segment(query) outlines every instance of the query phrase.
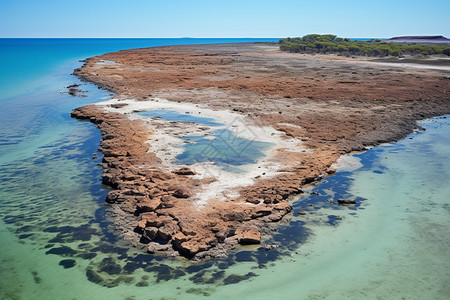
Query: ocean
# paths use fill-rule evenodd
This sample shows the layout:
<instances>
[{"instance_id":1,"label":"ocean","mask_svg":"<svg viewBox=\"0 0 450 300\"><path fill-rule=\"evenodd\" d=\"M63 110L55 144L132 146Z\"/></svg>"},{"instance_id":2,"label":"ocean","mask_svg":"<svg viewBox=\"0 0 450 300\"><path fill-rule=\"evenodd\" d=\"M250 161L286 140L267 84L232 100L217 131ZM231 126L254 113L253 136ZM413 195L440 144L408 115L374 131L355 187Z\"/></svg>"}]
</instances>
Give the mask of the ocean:
<instances>
[{"instance_id":1,"label":"ocean","mask_svg":"<svg viewBox=\"0 0 450 300\"><path fill-rule=\"evenodd\" d=\"M88 57L122 49L169 45L265 41L274 41L278 39L0 39L0 105L0 299L321 299L449 299L450 288L450 117L439 117L420 123L427 130L414 133L401 141L373 148L363 153L352 155L361 167L351 171L342 169L292 201L293 211L287 224L279 227L274 235L263 242L279 246L271 251L259 246L242 247L227 258L198 264L145 254L120 239L109 219L109 209L103 202L109 189L101 184L101 153L97 152L101 136L93 124L70 118L70 110L80 106L109 99L114 95L91 84L81 82L70 74ZM338 206L329 202L341 198L353 198L358 204L351 207ZM76 97L67 94L67 85L81 84L82 96ZM307 215L298 215L299 210L305 210Z\"/></svg>"}]
</instances>

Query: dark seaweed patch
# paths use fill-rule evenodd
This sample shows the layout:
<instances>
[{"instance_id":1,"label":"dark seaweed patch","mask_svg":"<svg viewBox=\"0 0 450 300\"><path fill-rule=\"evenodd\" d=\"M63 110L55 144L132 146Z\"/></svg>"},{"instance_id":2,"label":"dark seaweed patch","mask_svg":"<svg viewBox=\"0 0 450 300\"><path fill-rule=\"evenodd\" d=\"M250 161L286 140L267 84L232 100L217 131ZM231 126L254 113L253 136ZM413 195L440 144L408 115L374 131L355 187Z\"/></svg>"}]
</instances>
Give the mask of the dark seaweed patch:
<instances>
[{"instance_id":1,"label":"dark seaweed patch","mask_svg":"<svg viewBox=\"0 0 450 300\"><path fill-rule=\"evenodd\" d=\"M43 230L45 232L58 232L57 236L49 242L70 243L76 241L89 241L93 235L97 235L98 234L97 230L93 228L88 224L85 224L77 227L71 226L63 226L59 227L55 226L49 227Z\"/></svg>"},{"instance_id":2,"label":"dark seaweed patch","mask_svg":"<svg viewBox=\"0 0 450 300\"><path fill-rule=\"evenodd\" d=\"M101 252L107 254L124 254L127 252L127 248L115 247L113 245L106 243L101 243L96 247L91 250L92 251L97 252Z\"/></svg>"},{"instance_id":3,"label":"dark seaweed patch","mask_svg":"<svg viewBox=\"0 0 450 300\"><path fill-rule=\"evenodd\" d=\"M224 277L225 273L225 271L215 271L217 272L213 272L211 275L213 279L214 278L216 280L222 279Z\"/></svg>"},{"instance_id":4,"label":"dark seaweed patch","mask_svg":"<svg viewBox=\"0 0 450 300\"><path fill-rule=\"evenodd\" d=\"M79 257L83 259L90 260L96 257L97 255L97 253L83 253L81 254L80 254L76 257Z\"/></svg>"},{"instance_id":5,"label":"dark seaweed patch","mask_svg":"<svg viewBox=\"0 0 450 300\"><path fill-rule=\"evenodd\" d=\"M327 224L332 225L330 226L334 226L338 225L338 222L341 218L338 216L333 215L329 215L328 218Z\"/></svg>"},{"instance_id":6,"label":"dark seaweed patch","mask_svg":"<svg viewBox=\"0 0 450 300\"><path fill-rule=\"evenodd\" d=\"M32 233L30 234L22 234L17 237L20 239L24 239L28 238L33 235Z\"/></svg>"},{"instance_id":7,"label":"dark seaweed patch","mask_svg":"<svg viewBox=\"0 0 450 300\"><path fill-rule=\"evenodd\" d=\"M277 260L281 255L281 253L276 249L266 250L265 248L259 247L255 254L255 257L257 260L259 268L263 268L268 263Z\"/></svg>"},{"instance_id":8,"label":"dark seaweed patch","mask_svg":"<svg viewBox=\"0 0 450 300\"><path fill-rule=\"evenodd\" d=\"M74 256L77 252L71 248L66 246L62 246L60 247L52 248L45 253L48 254L53 254L63 256Z\"/></svg>"},{"instance_id":9,"label":"dark seaweed patch","mask_svg":"<svg viewBox=\"0 0 450 300\"><path fill-rule=\"evenodd\" d=\"M18 222L20 222L22 220L22 216L19 215L19 216L8 215L3 218L3 222L6 224L12 224Z\"/></svg>"},{"instance_id":10,"label":"dark seaweed patch","mask_svg":"<svg viewBox=\"0 0 450 300\"><path fill-rule=\"evenodd\" d=\"M104 258L100 263L98 269L100 270L98 271L104 272L110 275L120 274L118 273L120 273L122 269L120 265L114 262L113 258L109 257L108 258Z\"/></svg>"},{"instance_id":11,"label":"dark seaweed patch","mask_svg":"<svg viewBox=\"0 0 450 300\"><path fill-rule=\"evenodd\" d=\"M117 278L113 280L105 280L105 279L90 268L89 267L86 271L86 276L88 280L94 283L107 287L113 287L117 286L122 282L128 283L132 282L134 278L133 277L125 276L120 276Z\"/></svg>"},{"instance_id":12,"label":"dark seaweed patch","mask_svg":"<svg viewBox=\"0 0 450 300\"><path fill-rule=\"evenodd\" d=\"M63 266L65 269L74 267L76 265L76 261L72 259L64 259L66 260L61 260L59 263L59 265Z\"/></svg>"},{"instance_id":13,"label":"dark seaweed patch","mask_svg":"<svg viewBox=\"0 0 450 300\"><path fill-rule=\"evenodd\" d=\"M173 276L172 272L174 269L164 264L162 264L158 266L154 266L146 267L144 270L144 271L149 272L155 272L156 274L156 282L158 282L163 281L161 280L167 281L173 278Z\"/></svg>"},{"instance_id":14,"label":"dark seaweed patch","mask_svg":"<svg viewBox=\"0 0 450 300\"><path fill-rule=\"evenodd\" d=\"M123 267L123 271L129 274L133 273L136 270L142 267L138 264L130 262L129 262Z\"/></svg>"},{"instance_id":15,"label":"dark seaweed patch","mask_svg":"<svg viewBox=\"0 0 450 300\"><path fill-rule=\"evenodd\" d=\"M123 254L119 256L116 258L119 260L125 260L129 258L130 257L126 254Z\"/></svg>"},{"instance_id":16,"label":"dark seaweed patch","mask_svg":"<svg viewBox=\"0 0 450 300\"><path fill-rule=\"evenodd\" d=\"M150 255L143 254L139 254L133 257L128 257L128 255L125 259L128 261L131 261L137 263L146 264L150 262L154 259L154 256Z\"/></svg>"},{"instance_id":17,"label":"dark seaweed patch","mask_svg":"<svg viewBox=\"0 0 450 300\"><path fill-rule=\"evenodd\" d=\"M183 271L179 269L174 269L172 273L173 278L176 279L185 275L187 274Z\"/></svg>"},{"instance_id":18,"label":"dark seaweed patch","mask_svg":"<svg viewBox=\"0 0 450 300\"><path fill-rule=\"evenodd\" d=\"M206 271L207 270L202 270L193 275L194 276L189 277L189 281L190 280L194 283L198 284L205 283L205 281L203 277L205 275Z\"/></svg>"},{"instance_id":19,"label":"dark seaweed patch","mask_svg":"<svg viewBox=\"0 0 450 300\"><path fill-rule=\"evenodd\" d=\"M32 271L31 273L33 276L33 280L36 281L34 282L38 284L43 280L37 275L39 274L35 271Z\"/></svg>"},{"instance_id":20,"label":"dark seaweed patch","mask_svg":"<svg viewBox=\"0 0 450 300\"><path fill-rule=\"evenodd\" d=\"M86 271L86 276L88 280L94 283L101 285L103 284L103 278L90 268L87 268Z\"/></svg>"},{"instance_id":21,"label":"dark seaweed patch","mask_svg":"<svg viewBox=\"0 0 450 300\"><path fill-rule=\"evenodd\" d=\"M210 268L213 264L213 262L208 262L201 264L197 265L193 265L186 268L185 271L190 274L200 271L204 269Z\"/></svg>"},{"instance_id":22,"label":"dark seaweed patch","mask_svg":"<svg viewBox=\"0 0 450 300\"><path fill-rule=\"evenodd\" d=\"M218 280L222 279L225 275L225 271L219 271L208 274L211 276L207 279L205 277L204 282L206 284L213 284L217 282Z\"/></svg>"},{"instance_id":23,"label":"dark seaweed patch","mask_svg":"<svg viewBox=\"0 0 450 300\"><path fill-rule=\"evenodd\" d=\"M186 293L198 295L205 296L210 296L210 293L202 289L198 288L188 288L190 289L186 290Z\"/></svg>"},{"instance_id":24,"label":"dark seaweed patch","mask_svg":"<svg viewBox=\"0 0 450 300\"><path fill-rule=\"evenodd\" d=\"M149 283L145 281L141 281L135 284L137 285L135 286L140 287L145 287L149 285Z\"/></svg>"},{"instance_id":25,"label":"dark seaweed patch","mask_svg":"<svg viewBox=\"0 0 450 300\"><path fill-rule=\"evenodd\" d=\"M148 267L151 266L151 261L153 260L153 256L149 255L139 254L138 255L134 257L130 257L125 255L124 254L123 259L127 261L123 269L126 273L131 273L135 271L136 269L143 268L143 269Z\"/></svg>"},{"instance_id":26,"label":"dark seaweed patch","mask_svg":"<svg viewBox=\"0 0 450 300\"><path fill-rule=\"evenodd\" d=\"M305 222L301 221L291 221L289 226L279 229L277 234L273 238L274 241L291 250L295 250L298 244L304 243L307 239L310 234L310 230L304 227Z\"/></svg>"},{"instance_id":27,"label":"dark seaweed patch","mask_svg":"<svg viewBox=\"0 0 450 300\"><path fill-rule=\"evenodd\" d=\"M227 269L229 266L228 264L223 262L219 262L218 264L217 262L217 268L223 270Z\"/></svg>"},{"instance_id":28,"label":"dark seaweed patch","mask_svg":"<svg viewBox=\"0 0 450 300\"><path fill-rule=\"evenodd\" d=\"M237 253L236 252L235 257L236 261L238 262L253 261L253 252L251 251L241 251Z\"/></svg>"},{"instance_id":29,"label":"dark seaweed patch","mask_svg":"<svg viewBox=\"0 0 450 300\"><path fill-rule=\"evenodd\" d=\"M231 274L223 280L224 285L235 284L240 282L244 280L247 280L252 277L258 276L258 275L252 272L250 272L244 275Z\"/></svg>"},{"instance_id":30,"label":"dark seaweed patch","mask_svg":"<svg viewBox=\"0 0 450 300\"><path fill-rule=\"evenodd\" d=\"M26 225L21 227L20 227L15 230L15 233L18 234L22 232L28 232L33 230L34 228L35 227L30 225Z\"/></svg>"}]
</instances>

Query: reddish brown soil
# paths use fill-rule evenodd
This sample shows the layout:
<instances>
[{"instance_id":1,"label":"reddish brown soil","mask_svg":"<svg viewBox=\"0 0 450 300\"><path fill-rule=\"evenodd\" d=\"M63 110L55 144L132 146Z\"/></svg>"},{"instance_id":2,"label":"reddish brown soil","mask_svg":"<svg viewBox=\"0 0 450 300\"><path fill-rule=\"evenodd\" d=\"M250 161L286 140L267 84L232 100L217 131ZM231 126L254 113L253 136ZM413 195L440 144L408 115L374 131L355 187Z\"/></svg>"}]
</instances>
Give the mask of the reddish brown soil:
<instances>
[{"instance_id":1,"label":"reddish brown soil","mask_svg":"<svg viewBox=\"0 0 450 300\"><path fill-rule=\"evenodd\" d=\"M124 115L107 113L92 105L76 109L72 116L91 120L99 126L103 137L101 148L104 154L104 182L115 188L108 196L107 201L119 207L133 219L142 242L149 243L149 252L162 250L196 259L226 255L226 251L241 243L260 243L260 233L267 233L268 224L279 221L292 210L287 200L299 193L305 184L316 181L334 171L329 167L340 155L404 137L416 127L417 120L450 113L450 71L444 67L431 69L426 63L416 65L375 61L364 58L345 58L334 56L317 56L283 53L274 45L250 44L230 44L165 47L129 50L110 53L89 59L83 67L75 71L75 75L114 92L120 97L132 97L144 101L151 96L176 101L205 104L214 109L231 109L261 125L268 125L285 132L288 137L301 138L312 152L286 153L280 152L278 157L286 166L275 178L265 179L263 174L254 185L240 189L240 197L225 202L211 201L202 211L192 208L190 198L201 182L190 177L188 169L175 174L166 171L155 153L150 153L146 138L150 133L140 122L128 120ZM112 60L119 64L97 64L101 60ZM155 243L164 240L167 244Z\"/></svg>"}]
</instances>

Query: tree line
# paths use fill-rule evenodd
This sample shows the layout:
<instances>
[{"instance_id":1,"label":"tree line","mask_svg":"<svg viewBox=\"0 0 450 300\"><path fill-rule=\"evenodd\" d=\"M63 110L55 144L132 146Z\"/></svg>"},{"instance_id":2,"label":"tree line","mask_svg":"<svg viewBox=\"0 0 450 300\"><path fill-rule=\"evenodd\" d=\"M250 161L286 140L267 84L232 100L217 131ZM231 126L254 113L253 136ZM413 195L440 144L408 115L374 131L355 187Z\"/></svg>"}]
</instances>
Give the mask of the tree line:
<instances>
[{"instance_id":1,"label":"tree line","mask_svg":"<svg viewBox=\"0 0 450 300\"><path fill-rule=\"evenodd\" d=\"M445 45L427 44L407 44L383 41L378 39L373 39L369 41L358 41L347 38L342 38L329 34L325 35L315 34L311 34L301 37L279 39L280 50L298 53L324 53L322 54L335 53L346 55L373 56L391 56L414 55L421 54L427 56L437 54L444 54L450 56L450 46Z\"/></svg>"}]
</instances>

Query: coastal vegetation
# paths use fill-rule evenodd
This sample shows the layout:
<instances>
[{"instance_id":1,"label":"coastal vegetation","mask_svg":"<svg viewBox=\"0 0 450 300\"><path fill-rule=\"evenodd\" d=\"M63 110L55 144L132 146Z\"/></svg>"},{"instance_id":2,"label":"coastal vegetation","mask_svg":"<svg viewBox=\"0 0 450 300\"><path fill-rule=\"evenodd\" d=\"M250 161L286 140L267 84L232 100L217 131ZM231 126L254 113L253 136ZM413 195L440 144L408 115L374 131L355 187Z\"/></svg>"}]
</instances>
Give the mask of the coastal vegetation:
<instances>
[{"instance_id":1,"label":"coastal vegetation","mask_svg":"<svg viewBox=\"0 0 450 300\"><path fill-rule=\"evenodd\" d=\"M279 39L280 50L297 53L317 53L328 54L332 53L344 55L373 56L381 56L379 57L390 56L415 55L426 55L442 54L450 56L450 46L446 45L428 44L412 44L389 42L377 39L372 39L368 41L350 40L352 39L339 37L329 34L325 35L315 34L311 34L301 37Z\"/></svg>"}]
</instances>

